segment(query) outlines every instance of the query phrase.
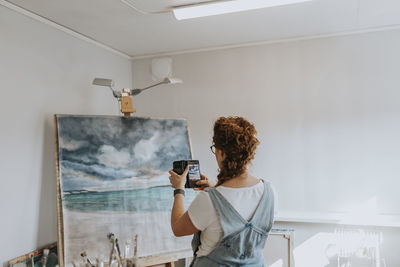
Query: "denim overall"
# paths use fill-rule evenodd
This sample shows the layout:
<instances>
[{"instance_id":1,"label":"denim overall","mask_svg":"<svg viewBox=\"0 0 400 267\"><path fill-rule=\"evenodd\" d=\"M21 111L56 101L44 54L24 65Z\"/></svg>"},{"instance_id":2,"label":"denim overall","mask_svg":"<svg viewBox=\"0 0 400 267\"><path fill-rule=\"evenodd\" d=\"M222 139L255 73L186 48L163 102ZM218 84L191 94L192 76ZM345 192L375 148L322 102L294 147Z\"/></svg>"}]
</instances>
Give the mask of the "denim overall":
<instances>
[{"instance_id":1,"label":"denim overall","mask_svg":"<svg viewBox=\"0 0 400 267\"><path fill-rule=\"evenodd\" d=\"M259 267L264 266L264 261L262 253L268 234L272 226L274 213L274 198L272 189L270 184L264 181L264 192L251 220L248 221L243 218L223 196L223 195L214 188L207 188L205 191L209 193L210 198L218 215L224 234L220 242L215 249L211 251L208 255L196 257L196 253L200 244L200 237L201 231L195 234L192 241L192 246L194 253L194 258L191 267L207 267L236 266Z\"/></svg>"}]
</instances>

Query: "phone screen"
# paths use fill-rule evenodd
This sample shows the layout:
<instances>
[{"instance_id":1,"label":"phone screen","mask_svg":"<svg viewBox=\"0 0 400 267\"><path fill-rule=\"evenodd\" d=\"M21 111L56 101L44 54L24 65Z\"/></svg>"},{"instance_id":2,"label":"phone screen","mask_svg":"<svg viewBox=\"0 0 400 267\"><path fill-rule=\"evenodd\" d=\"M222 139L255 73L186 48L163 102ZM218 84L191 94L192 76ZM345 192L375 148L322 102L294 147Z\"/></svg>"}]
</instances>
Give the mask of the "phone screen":
<instances>
[{"instance_id":1,"label":"phone screen","mask_svg":"<svg viewBox=\"0 0 400 267\"><path fill-rule=\"evenodd\" d=\"M192 180L196 180L201 179L200 176L200 172L199 165L197 164L189 164L188 178Z\"/></svg>"}]
</instances>

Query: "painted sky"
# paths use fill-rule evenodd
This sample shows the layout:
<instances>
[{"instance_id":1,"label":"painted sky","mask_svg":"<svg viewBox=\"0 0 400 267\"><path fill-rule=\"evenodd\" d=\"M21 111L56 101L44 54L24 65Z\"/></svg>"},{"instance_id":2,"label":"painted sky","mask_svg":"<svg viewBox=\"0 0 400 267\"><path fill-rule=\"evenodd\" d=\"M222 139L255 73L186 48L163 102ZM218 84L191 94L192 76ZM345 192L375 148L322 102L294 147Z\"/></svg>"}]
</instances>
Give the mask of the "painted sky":
<instances>
[{"instance_id":1,"label":"painted sky","mask_svg":"<svg viewBox=\"0 0 400 267\"><path fill-rule=\"evenodd\" d=\"M131 187L151 177L157 177L165 180L166 172L172 168L172 161L191 158L190 146L186 120L174 119L129 118L117 117L85 116L70 116L58 115L57 120L59 147L59 157L61 174L62 190L66 191L83 189L94 190L101 188L102 190Z\"/></svg>"}]
</instances>

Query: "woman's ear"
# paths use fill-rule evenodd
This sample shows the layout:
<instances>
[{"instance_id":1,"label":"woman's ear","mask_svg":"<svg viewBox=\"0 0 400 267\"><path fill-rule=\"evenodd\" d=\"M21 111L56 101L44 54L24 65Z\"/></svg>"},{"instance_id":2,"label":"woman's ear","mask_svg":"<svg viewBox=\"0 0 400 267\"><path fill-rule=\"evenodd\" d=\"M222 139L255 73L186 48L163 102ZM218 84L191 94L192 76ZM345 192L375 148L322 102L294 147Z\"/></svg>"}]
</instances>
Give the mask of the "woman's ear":
<instances>
[{"instance_id":1,"label":"woman's ear","mask_svg":"<svg viewBox=\"0 0 400 267\"><path fill-rule=\"evenodd\" d=\"M221 161L224 161L226 157L225 151L224 153L221 149Z\"/></svg>"}]
</instances>

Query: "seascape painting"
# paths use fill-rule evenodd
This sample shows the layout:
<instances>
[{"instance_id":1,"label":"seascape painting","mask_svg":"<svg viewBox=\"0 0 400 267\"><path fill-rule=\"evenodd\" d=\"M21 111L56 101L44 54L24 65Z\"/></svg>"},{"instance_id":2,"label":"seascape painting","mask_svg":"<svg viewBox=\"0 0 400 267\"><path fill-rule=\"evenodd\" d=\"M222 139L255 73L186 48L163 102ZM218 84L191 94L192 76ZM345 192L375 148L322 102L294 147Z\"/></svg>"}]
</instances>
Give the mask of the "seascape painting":
<instances>
[{"instance_id":1,"label":"seascape painting","mask_svg":"<svg viewBox=\"0 0 400 267\"><path fill-rule=\"evenodd\" d=\"M125 254L125 246L130 246L137 234L137 256L145 256L182 250L190 248L190 237L174 237L170 225L170 216L173 200L173 189L170 185L168 172L172 167L173 160L192 159L188 130L186 119L128 118L113 116L86 116L56 115L58 170L59 196L59 220L62 220L62 228L59 234L63 243L64 265L69 266L80 264L83 260L80 255L84 250L91 260L108 261L111 246L106 235L111 232L118 238L122 254ZM192 189L186 191L185 203L186 209L196 194Z\"/></svg>"}]
</instances>

